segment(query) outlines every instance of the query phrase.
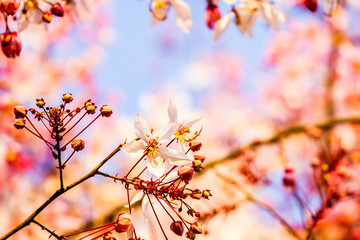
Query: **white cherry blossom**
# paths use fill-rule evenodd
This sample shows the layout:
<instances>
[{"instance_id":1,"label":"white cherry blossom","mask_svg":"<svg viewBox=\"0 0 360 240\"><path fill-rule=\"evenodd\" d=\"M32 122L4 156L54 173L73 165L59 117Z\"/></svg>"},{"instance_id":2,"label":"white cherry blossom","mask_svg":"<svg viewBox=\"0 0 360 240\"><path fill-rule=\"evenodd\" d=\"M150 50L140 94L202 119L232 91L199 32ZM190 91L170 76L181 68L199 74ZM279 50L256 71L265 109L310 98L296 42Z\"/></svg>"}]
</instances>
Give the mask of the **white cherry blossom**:
<instances>
[{"instance_id":1,"label":"white cherry blossom","mask_svg":"<svg viewBox=\"0 0 360 240\"><path fill-rule=\"evenodd\" d=\"M192 159L179 149L170 148L168 145L171 141L173 137L174 127L173 123L168 124L166 127L159 131L154 133L148 126L147 122L138 114L137 114L134 125L135 129L135 134L138 139L132 140L125 144L124 150L131 155L136 158L144 157L147 163L147 167L150 173L154 174L156 176L160 176L164 173L167 164L173 165L177 166L186 164L191 163Z\"/></svg>"}]
</instances>

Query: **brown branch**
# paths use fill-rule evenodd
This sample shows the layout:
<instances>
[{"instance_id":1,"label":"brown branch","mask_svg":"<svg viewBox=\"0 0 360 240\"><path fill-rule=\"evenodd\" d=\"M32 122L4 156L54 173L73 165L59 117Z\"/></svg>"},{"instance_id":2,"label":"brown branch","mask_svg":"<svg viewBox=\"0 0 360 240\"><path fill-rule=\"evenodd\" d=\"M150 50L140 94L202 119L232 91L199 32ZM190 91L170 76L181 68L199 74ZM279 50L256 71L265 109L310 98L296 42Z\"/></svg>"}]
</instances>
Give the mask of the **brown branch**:
<instances>
[{"instance_id":1,"label":"brown branch","mask_svg":"<svg viewBox=\"0 0 360 240\"><path fill-rule=\"evenodd\" d=\"M302 133L306 133L308 125L312 125L324 131L332 128L337 125L349 123L360 123L360 117L350 117L348 118L337 118L331 119L321 123L315 124L294 125L284 129L276 133L269 138L262 140L258 140L254 141L249 144L238 149L236 149L231 152L226 156L222 158L212 161L205 166L204 170L194 176L198 176L213 168L219 164L226 162L235 158L243 154L246 150L250 149L254 150L260 147L268 145L277 143L278 142L285 137L292 135Z\"/></svg>"},{"instance_id":2,"label":"brown branch","mask_svg":"<svg viewBox=\"0 0 360 240\"><path fill-rule=\"evenodd\" d=\"M4 240L8 238L20 230L27 226L32 222L34 222L35 217L39 214L52 202L60 196L74 187L78 185L97 174L99 169L111 158L118 152L122 149L123 145L124 144L120 144L118 147L103 160L90 172L84 176L66 187L62 188L58 190L47 200L37 209L26 219L2 237L1 236L0 240Z\"/></svg>"}]
</instances>

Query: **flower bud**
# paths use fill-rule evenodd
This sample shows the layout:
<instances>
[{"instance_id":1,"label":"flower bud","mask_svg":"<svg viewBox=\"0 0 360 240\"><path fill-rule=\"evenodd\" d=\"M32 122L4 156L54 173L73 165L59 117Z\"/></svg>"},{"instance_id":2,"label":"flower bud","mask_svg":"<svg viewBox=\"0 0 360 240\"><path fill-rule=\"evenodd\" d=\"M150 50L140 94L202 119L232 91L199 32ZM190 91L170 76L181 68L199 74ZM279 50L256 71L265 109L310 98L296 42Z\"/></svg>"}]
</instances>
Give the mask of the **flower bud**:
<instances>
[{"instance_id":1,"label":"flower bud","mask_svg":"<svg viewBox=\"0 0 360 240\"><path fill-rule=\"evenodd\" d=\"M27 109L23 106L15 106L14 109L15 118L24 118L27 114Z\"/></svg>"},{"instance_id":2,"label":"flower bud","mask_svg":"<svg viewBox=\"0 0 360 240\"><path fill-rule=\"evenodd\" d=\"M202 232L202 225L198 222L194 222L191 226L190 228L193 233L197 234L201 234Z\"/></svg>"},{"instance_id":3,"label":"flower bud","mask_svg":"<svg viewBox=\"0 0 360 240\"><path fill-rule=\"evenodd\" d=\"M50 10L52 14L58 17L63 17L64 15L64 9L60 3L55 3L51 8Z\"/></svg>"},{"instance_id":4,"label":"flower bud","mask_svg":"<svg viewBox=\"0 0 360 240\"><path fill-rule=\"evenodd\" d=\"M25 127L25 119L21 118L19 118L15 120L14 125L16 129L21 129Z\"/></svg>"},{"instance_id":5,"label":"flower bud","mask_svg":"<svg viewBox=\"0 0 360 240\"><path fill-rule=\"evenodd\" d=\"M195 212L195 217L200 218L200 212Z\"/></svg>"},{"instance_id":6,"label":"flower bud","mask_svg":"<svg viewBox=\"0 0 360 240\"><path fill-rule=\"evenodd\" d=\"M195 160L194 162L193 160L193 166L196 168L200 167L202 164L203 163L199 160Z\"/></svg>"},{"instance_id":7,"label":"flower bud","mask_svg":"<svg viewBox=\"0 0 360 240\"><path fill-rule=\"evenodd\" d=\"M91 104L87 104L86 109L87 113L90 114L94 114L96 109L95 106L94 106Z\"/></svg>"},{"instance_id":8,"label":"flower bud","mask_svg":"<svg viewBox=\"0 0 360 240\"><path fill-rule=\"evenodd\" d=\"M51 12L47 12L43 14L42 17L42 21L46 22L47 23L51 23L52 19L52 13Z\"/></svg>"},{"instance_id":9,"label":"flower bud","mask_svg":"<svg viewBox=\"0 0 360 240\"><path fill-rule=\"evenodd\" d=\"M117 240L113 237L112 237L111 233L107 233L103 236L103 240Z\"/></svg>"},{"instance_id":10,"label":"flower bud","mask_svg":"<svg viewBox=\"0 0 360 240\"><path fill-rule=\"evenodd\" d=\"M117 221L116 219L115 231L120 233L121 232L125 232L129 230L131 226L132 222L131 218L128 214L120 213L118 216Z\"/></svg>"},{"instance_id":11,"label":"flower bud","mask_svg":"<svg viewBox=\"0 0 360 240\"><path fill-rule=\"evenodd\" d=\"M195 233L191 232L193 231L188 231L186 234L186 236L187 238L192 240L196 238Z\"/></svg>"},{"instance_id":12,"label":"flower bud","mask_svg":"<svg viewBox=\"0 0 360 240\"><path fill-rule=\"evenodd\" d=\"M83 150L85 146L85 142L84 140L79 138L76 138L72 141L71 146L75 151L79 151Z\"/></svg>"},{"instance_id":13,"label":"flower bud","mask_svg":"<svg viewBox=\"0 0 360 240\"><path fill-rule=\"evenodd\" d=\"M204 199L209 199L210 195L211 197L212 195L210 192L210 190L204 190L202 193L202 197L206 198Z\"/></svg>"},{"instance_id":14,"label":"flower bud","mask_svg":"<svg viewBox=\"0 0 360 240\"><path fill-rule=\"evenodd\" d=\"M188 182L192 179L194 172L193 168L190 166L183 166L178 170L178 174L180 178L180 179L186 182Z\"/></svg>"},{"instance_id":15,"label":"flower bud","mask_svg":"<svg viewBox=\"0 0 360 240\"><path fill-rule=\"evenodd\" d=\"M205 156L203 154L199 153L195 154L194 155L194 160L197 160L202 162L203 163L205 159Z\"/></svg>"},{"instance_id":16,"label":"flower bud","mask_svg":"<svg viewBox=\"0 0 360 240\"><path fill-rule=\"evenodd\" d=\"M36 104L39 108L43 108L45 106L45 102L43 98L39 99L36 99L37 104L36 102Z\"/></svg>"},{"instance_id":17,"label":"flower bud","mask_svg":"<svg viewBox=\"0 0 360 240\"><path fill-rule=\"evenodd\" d=\"M63 94L63 98L62 99L65 103L69 103L73 101L73 98L71 93L66 93L68 94Z\"/></svg>"},{"instance_id":18,"label":"flower bud","mask_svg":"<svg viewBox=\"0 0 360 240\"><path fill-rule=\"evenodd\" d=\"M10 15L14 15L17 11L20 6L21 0L1 0L1 7L6 13Z\"/></svg>"},{"instance_id":19,"label":"flower bud","mask_svg":"<svg viewBox=\"0 0 360 240\"><path fill-rule=\"evenodd\" d=\"M19 56L21 51L22 47L21 41L17 34L17 32L12 32L8 33L2 33L0 36L1 45L2 51L6 57L11 58L15 58Z\"/></svg>"},{"instance_id":20,"label":"flower bud","mask_svg":"<svg viewBox=\"0 0 360 240\"><path fill-rule=\"evenodd\" d=\"M199 151L201 149L202 145L202 143L198 141L194 140L195 141L191 141L189 144L190 149L194 152Z\"/></svg>"},{"instance_id":21,"label":"flower bud","mask_svg":"<svg viewBox=\"0 0 360 240\"><path fill-rule=\"evenodd\" d=\"M284 186L289 187L294 187L295 185L295 179L293 173L285 173L285 174L282 180L284 185Z\"/></svg>"},{"instance_id":22,"label":"flower bud","mask_svg":"<svg viewBox=\"0 0 360 240\"><path fill-rule=\"evenodd\" d=\"M177 221L173 222L170 226L171 231L173 231L176 235L181 236L182 236L182 235L184 231L184 227L182 222L180 221Z\"/></svg>"},{"instance_id":23,"label":"flower bud","mask_svg":"<svg viewBox=\"0 0 360 240\"><path fill-rule=\"evenodd\" d=\"M303 4L306 8L312 12L316 12L318 5L318 4L317 0L303 0Z\"/></svg>"},{"instance_id":24,"label":"flower bud","mask_svg":"<svg viewBox=\"0 0 360 240\"><path fill-rule=\"evenodd\" d=\"M216 22L218 20L221 18L221 13L217 5L212 3L208 5L205 11L204 18L206 23L209 28L209 29L213 29Z\"/></svg>"},{"instance_id":25,"label":"flower bud","mask_svg":"<svg viewBox=\"0 0 360 240\"><path fill-rule=\"evenodd\" d=\"M194 199L200 200L202 198L202 194L198 193L194 193L196 194L193 194L190 196Z\"/></svg>"},{"instance_id":26,"label":"flower bud","mask_svg":"<svg viewBox=\"0 0 360 240\"><path fill-rule=\"evenodd\" d=\"M105 105L103 105L100 109L101 115L104 117L109 117L111 116L113 112L111 108L109 106Z\"/></svg>"}]
</instances>

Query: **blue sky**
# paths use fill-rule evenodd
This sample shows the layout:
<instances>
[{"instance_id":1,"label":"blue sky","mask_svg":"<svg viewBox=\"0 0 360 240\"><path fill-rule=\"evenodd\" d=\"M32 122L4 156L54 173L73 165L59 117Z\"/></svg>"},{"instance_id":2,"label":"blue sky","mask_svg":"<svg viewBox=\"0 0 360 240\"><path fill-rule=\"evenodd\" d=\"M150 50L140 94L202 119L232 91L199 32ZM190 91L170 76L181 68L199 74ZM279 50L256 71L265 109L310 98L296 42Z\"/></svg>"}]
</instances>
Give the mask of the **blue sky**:
<instances>
[{"instance_id":1,"label":"blue sky","mask_svg":"<svg viewBox=\"0 0 360 240\"><path fill-rule=\"evenodd\" d=\"M206 1L186 1L191 7L194 24L190 34L184 34L180 29L176 27L172 12L167 20L155 26L151 26L150 15L148 8L148 1L131 1L119 0L111 2L110 7L114 13L113 22L117 34L115 42L106 47L107 59L100 67L97 73L99 84L103 92L122 92L126 94L126 100L122 106L126 113L132 114L138 111L137 100L142 91L154 88L173 75L179 73L183 67L195 58L199 58L203 55L209 55L218 51L230 52L242 57L246 81L245 86L250 90L254 88L252 79L256 77L265 47L266 41L274 31L263 23L257 24L252 38L243 36L233 23L217 42L213 42L213 32L208 29L203 19ZM223 13L229 12L229 6L221 5L220 7ZM161 41L165 35L169 45L167 49Z\"/></svg>"}]
</instances>

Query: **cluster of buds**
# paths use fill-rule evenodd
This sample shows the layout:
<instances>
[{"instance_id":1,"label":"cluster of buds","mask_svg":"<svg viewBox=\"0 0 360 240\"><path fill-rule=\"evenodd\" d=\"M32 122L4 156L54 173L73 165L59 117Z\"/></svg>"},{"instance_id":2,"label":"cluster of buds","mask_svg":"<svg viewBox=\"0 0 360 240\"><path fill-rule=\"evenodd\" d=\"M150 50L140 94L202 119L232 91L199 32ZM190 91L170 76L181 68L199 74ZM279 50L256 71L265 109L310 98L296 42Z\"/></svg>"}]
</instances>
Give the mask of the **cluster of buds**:
<instances>
[{"instance_id":1,"label":"cluster of buds","mask_svg":"<svg viewBox=\"0 0 360 240\"><path fill-rule=\"evenodd\" d=\"M83 150L85 147L85 141L77 137L97 119L101 116L106 117L110 117L112 113L112 109L106 105L100 108L100 113L86 126L76 134L69 135L72 129L87 115L95 113L96 105L90 100L87 101L82 108L78 107L72 110L67 108L67 104L71 103L73 100L72 94L68 93L69 94L63 94L62 101L59 107L47 107L44 99L40 98L36 99L36 105L39 110L32 108L27 109L25 106L16 106L14 109L15 118L14 127L17 129L22 129L24 128L44 142L51 151L55 160L58 160L58 169L60 169L60 174L62 179L62 171L74 153ZM66 159L62 159L62 154L70 144L74 152ZM27 117L29 111L43 128L43 130L39 130L28 116ZM86 106L90 104L93 109L90 113ZM48 132L50 138L44 136L44 131ZM61 185L63 188L63 184L61 180Z\"/></svg>"},{"instance_id":2,"label":"cluster of buds","mask_svg":"<svg viewBox=\"0 0 360 240\"><path fill-rule=\"evenodd\" d=\"M64 16L64 8L59 2L51 3L47 1L42 1L45 3L50 5L48 10L41 9L38 1L30 0L25 1L21 11L19 10L20 6L21 0L0 0L0 10L4 17L6 26L6 31L0 35L1 48L4 55L9 58L14 58L19 57L20 53L22 49L22 44L17 31L11 31L9 27L8 20L10 18L15 20L20 18L19 22L23 19L30 19L27 14L32 11L38 11L42 13L42 21L46 23L51 23L53 15L54 16L60 17ZM16 13L21 12L20 15Z\"/></svg>"}]
</instances>

